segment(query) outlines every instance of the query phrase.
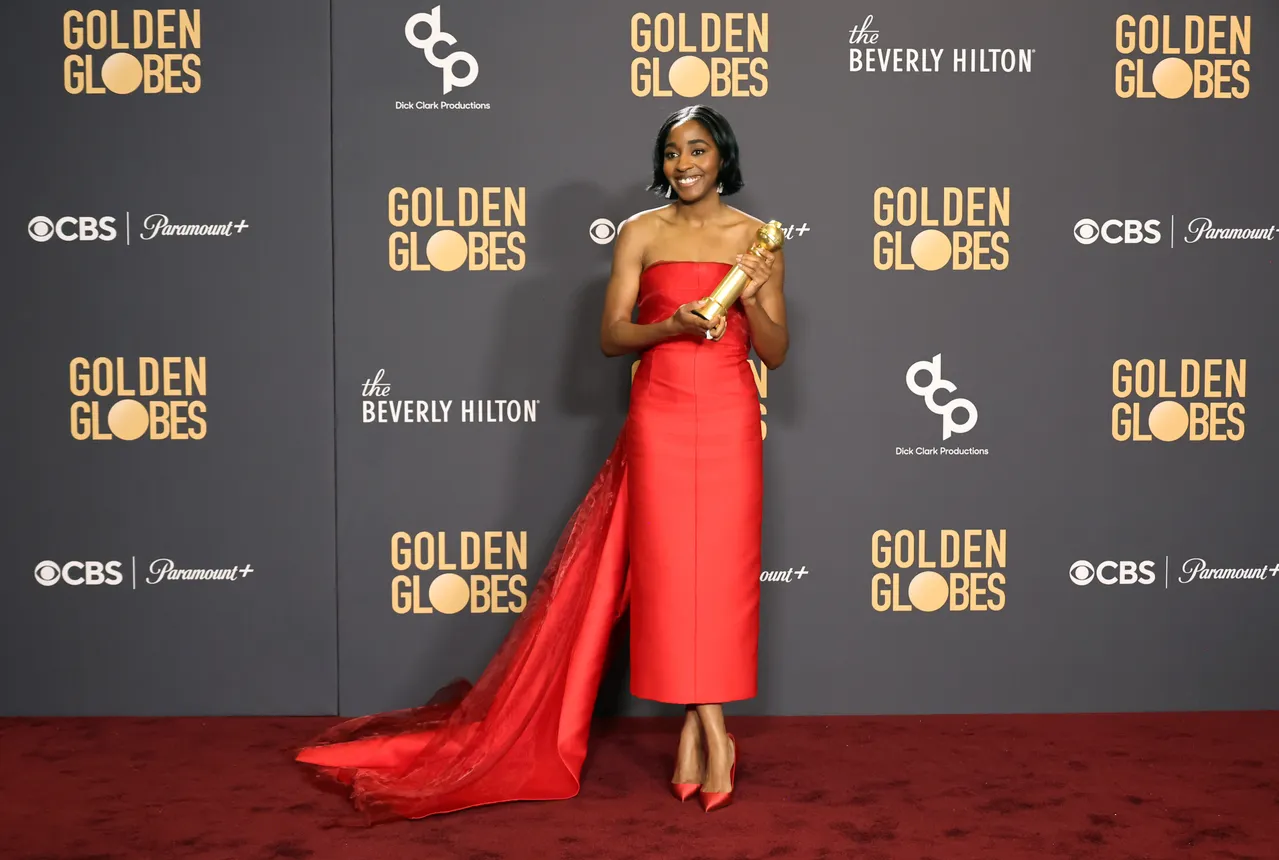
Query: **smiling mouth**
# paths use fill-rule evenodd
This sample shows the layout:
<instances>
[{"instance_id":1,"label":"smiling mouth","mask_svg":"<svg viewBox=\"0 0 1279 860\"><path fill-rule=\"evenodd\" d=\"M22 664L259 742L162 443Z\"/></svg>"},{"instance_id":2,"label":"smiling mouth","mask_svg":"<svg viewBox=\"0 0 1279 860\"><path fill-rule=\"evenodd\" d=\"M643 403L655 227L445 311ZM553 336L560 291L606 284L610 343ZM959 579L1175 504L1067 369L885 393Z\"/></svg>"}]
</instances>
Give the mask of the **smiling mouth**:
<instances>
[{"instance_id":1,"label":"smiling mouth","mask_svg":"<svg viewBox=\"0 0 1279 860\"><path fill-rule=\"evenodd\" d=\"M701 179L701 175L677 178L676 184L681 187L689 187L697 183Z\"/></svg>"}]
</instances>

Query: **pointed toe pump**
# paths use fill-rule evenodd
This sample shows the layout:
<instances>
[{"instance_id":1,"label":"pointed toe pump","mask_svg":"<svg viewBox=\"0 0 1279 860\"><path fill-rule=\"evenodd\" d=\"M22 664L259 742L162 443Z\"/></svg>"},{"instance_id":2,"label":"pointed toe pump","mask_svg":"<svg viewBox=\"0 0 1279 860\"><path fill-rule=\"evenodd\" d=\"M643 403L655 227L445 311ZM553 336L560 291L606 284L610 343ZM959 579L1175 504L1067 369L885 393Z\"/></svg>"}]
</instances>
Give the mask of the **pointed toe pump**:
<instances>
[{"instance_id":1,"label":"pointed toe pump","mask_svg":"<svg viewBox=\"0 0 1279 860\"><path fill-rule=\"evenodd\" d=\"M726 792L699 792L699 800L704 811L709 812L729 806L732 801L735 784L735 774L738 761L738 745L733 734L728 734L733 750L733 762L730 769L730 789Z\"/></svg>"},{"instance_id":2,"label":"pointed toe pump","mask_svg":"<svg viewBox=\"0 0 1279 860\"><path fill-rule=\"evenodd\" d=\"M701 783L669 783L671 788L672 794L681 801L686 801L694 795L698 793L701 787Z\"/></svg>"}]
</instances>

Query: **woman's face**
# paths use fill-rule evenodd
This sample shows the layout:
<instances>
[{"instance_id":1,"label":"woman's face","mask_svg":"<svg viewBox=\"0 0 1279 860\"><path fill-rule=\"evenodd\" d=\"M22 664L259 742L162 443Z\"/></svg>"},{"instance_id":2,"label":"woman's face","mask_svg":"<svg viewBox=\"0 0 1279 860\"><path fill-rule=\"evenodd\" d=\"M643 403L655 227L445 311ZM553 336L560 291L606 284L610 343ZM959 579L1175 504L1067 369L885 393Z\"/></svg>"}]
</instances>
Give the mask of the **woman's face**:
<instances>
[{"instance_id":1,"label":"woman's face","mask_svg":"<svg viewBox=\"0 0 1279 860\"><path fill-rule=\"evenodd\" d=\"M686 202L695 202L715 190L720 164L720 157L709 132L703 125L694 120L687 120L671 129L668 135L664 153L664 174L680 199Z\"/></svg>"}]
</instances>

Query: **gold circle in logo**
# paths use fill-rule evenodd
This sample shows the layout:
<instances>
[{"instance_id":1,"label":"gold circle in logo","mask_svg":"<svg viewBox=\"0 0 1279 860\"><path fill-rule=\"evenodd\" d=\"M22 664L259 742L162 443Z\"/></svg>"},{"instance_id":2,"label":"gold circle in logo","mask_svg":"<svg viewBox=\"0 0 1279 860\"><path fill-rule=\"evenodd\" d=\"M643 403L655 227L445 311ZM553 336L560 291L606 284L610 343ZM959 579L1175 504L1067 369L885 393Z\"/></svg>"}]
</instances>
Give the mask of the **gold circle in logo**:
<instances>
[{"instance_id":1,"label":"gold circle in logo","mask_svg":"<svg viewBox=\"0 0 1279 860\"><path fill-rule=\"evenodd\" d=\"M447 614L454 614L465 608L469 601L469 588L465 579L458 574L446 573L436 577L429 587L428 596L430 603L437 611Z\"/></svg>"},{"instance_id":2,"label":"gold circle in logo","mask_svg":"<svg viewBox=\"0 0 1279 860\"><path fill-rule=\"evenodd\" d=\"M140 402L132 399L122 399L114 404L109 411L107 421L109 429L117 438L128 441L137 439L146 433L150 422L148 411Z\"/></svg>"},{"instance_id":3,"label":"gold circle in logo","mask_svg":"<svg viewBox=\"0 0 1279 860\"><path fill-rule=\"evenodd\" d=\"M1184 60L1178 57L1166 57L1155 66L1152 76L1152 83L1157 93L1164 98L1174 99L1181 98L1189 92L1193 84L1193 75L1190 65Z\"/></svg>"},{"instance_id":4,"label":"gold circle in logo","mask_svg":"<svg viewBox=\"0 0 1279 860\"><path fill-rule=\"evenodd\" d=\"M916 575L912 580L908 589L908 597L911 603L916 609L926 612L933 612L945 605L949 596L949 589L945 578L940 574L934 571L925 571Z\"/></svg>"},{"instance_id":5,"label":"gold circle in logo","mask_svg":"<svg viewBox=\"0 0 1279 860\"><path fill-rule=\"evenodd\" d=\"M685 55L676 60L670 67L669 80L671 89L682 97L689 98L700 95L708 88L710 81L710 70L705 61L698 57L690 55Z\"/></svg>"},{"instance_id":6,"label":"gold circle in logo","mask_svg":"<svg viewBox=\"0 0 1279 860\"><path fill-rule=\"evenodd\" d=\"M951 260L951 245L948 236L944 233L935 229L927 229L916 235L911 244L911 256L917 266L928 271L935 271L945 267Z\"/></svg>"},{"instance_id":7,"label":"gold circle in logo","mask_svg":"<svg viewBox=\"0 0 1279 860\"><path fill-rule=\"evenodd\" d=\"M1152 435L1162 441L1169 442L1179 439L1186 433L1189 423L1188 413L1183 405L1175 401L1162 401L1153 407L1149 416L1149 428Z\"/></svg>"},{"instance_id":8,"label":"gold circle in logo","mask_svg":"<svg viewBox=\"0 0 1279 860\"><path fill-rule=\"evenodd\" d=\"M111 92L122 95L131 93L136 90L142 81L143 71L141 64L137 58L130 54L120 52L112 55L106 59L101 68L102 83Z\"/></svg>"},{"instance_id":9,"label":"gold circle in logo","mask_svg":"<svg viewBox=\"0 0 1279 860\"><path fill-rule=\"evenodd\" d=\"M451 230L442 230L429 237L426 248L426 255L432 267L441 271L453 271L459 268L466 260L468 252L466 240L458 232Z\"/></svg>"}]
</instances>

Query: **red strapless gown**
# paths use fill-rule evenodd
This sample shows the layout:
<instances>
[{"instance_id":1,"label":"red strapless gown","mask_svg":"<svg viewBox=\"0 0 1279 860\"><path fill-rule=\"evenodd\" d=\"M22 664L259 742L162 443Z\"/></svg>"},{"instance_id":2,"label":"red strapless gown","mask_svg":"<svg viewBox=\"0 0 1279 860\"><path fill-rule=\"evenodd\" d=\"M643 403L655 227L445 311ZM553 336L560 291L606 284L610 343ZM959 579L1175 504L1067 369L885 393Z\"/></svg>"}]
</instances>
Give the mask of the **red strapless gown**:
<instances>
[{"instance_id":1,"label":"red strapless gown","mask_svg":"<svg viewBox=\"0 0 1279 860\"><path fill-rule=\"evenodd\" d=\"M576 795L611 628L630 602L631 692L638 697L673 703L717 703L749 698L756 694L762 489L762 443L757 392L749 362L749 327L740 305L733 306L721 341L689 336L667 340L645 351L633 380L628 418L611 452L567 524L526 606L474 687L460 679L440 690L427 705L349 720L331 728L298 753L296 758L351 788L352 801L371 819L416 818L504 801L564 799ZM640 279L639 323L668 318L678 305L709 295L730 266L724 263L660 262L647 267Z\"/></svg>"}]
</instances>

